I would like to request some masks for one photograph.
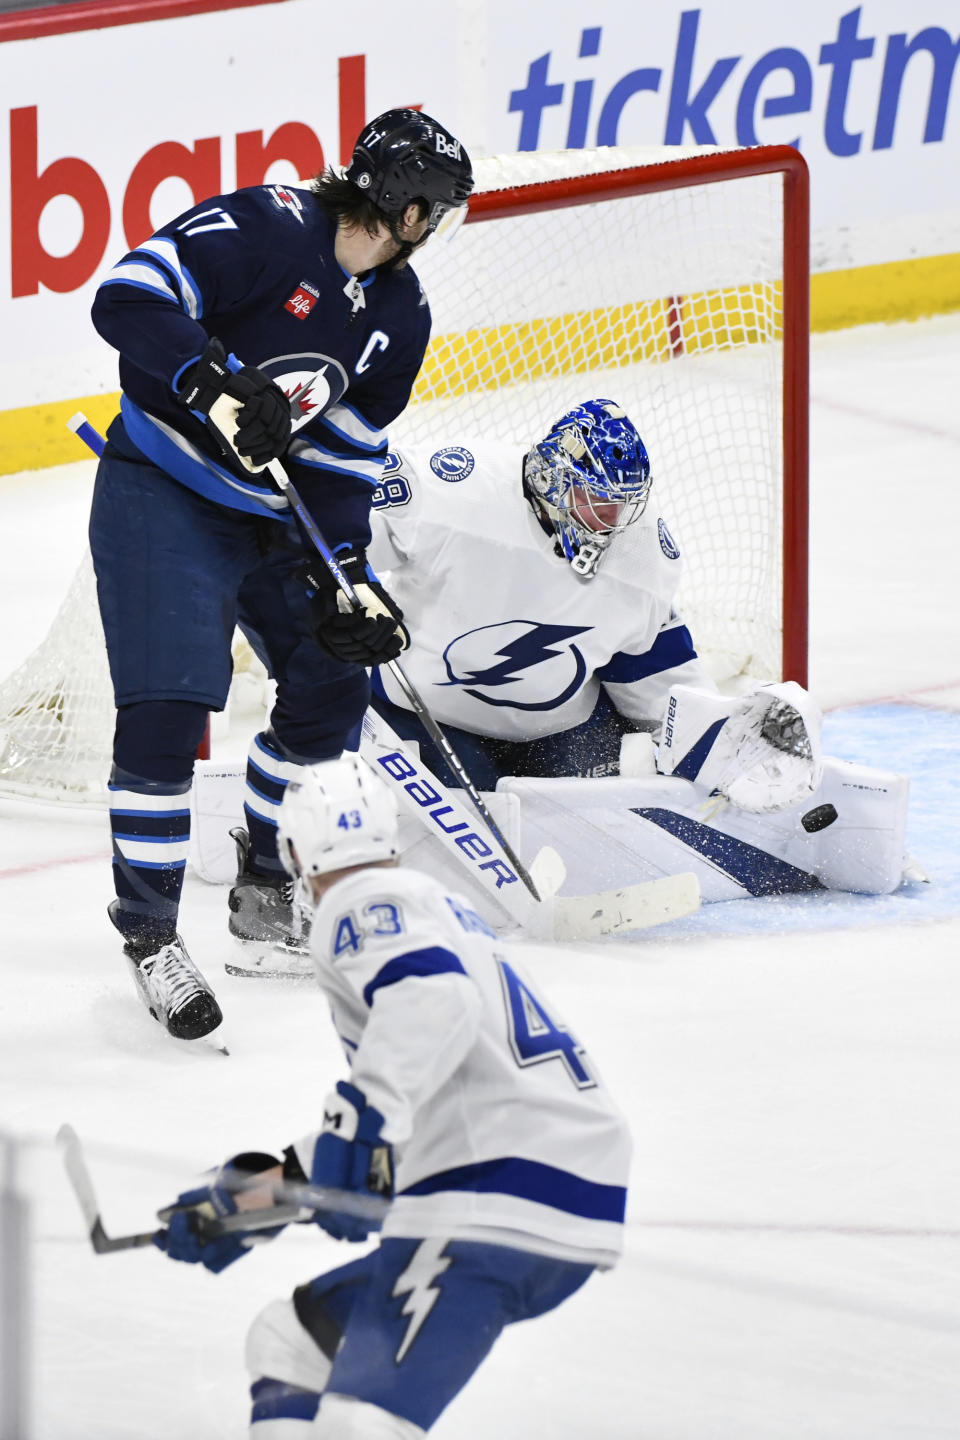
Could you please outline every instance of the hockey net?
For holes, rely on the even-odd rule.
[[[411,403],[390,434],[396,443],[465,444],[482,433],[525,446],[540,438],[564,411],[588,398],[605,395],[623,405],[646,441],[655,482],[654,499],[684,557],[684,579],[678,605],[715,677],[806,678],[807,473],[809,220],[806,166],[789,146],[725,151],[673,148],[665,151],[616,148],[481,158],[468,222],[449,244],[437,237],[415,260],[433,311],[433,337]],[[42,645],[0,687],[0,793],[103,803],[114,719],[111,691],[88,556]]]

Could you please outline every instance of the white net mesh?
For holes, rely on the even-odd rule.
[[[86,554],[44,641],[0,686],[0,792],[34,798],[101,803],[105,800],[115,715],[104,639],[96,601],[92,560]]]
[[[779,677],[781,661],[782,518],[782,305],[783,181],[774,173],[470,223],[446,246],[439,242],[416,261],[433,310],[433,340],[410,407],[392,429],[393,438],[450,443],[484,432],[528,446],[571,406],[598,395],[613,398],[626,408],[646,443],[655,480],[654,499],[684,553],[686,578],[679,603],[699,647],[718,676]],[[545,180],[568,157],[529,155],[477,163],[480,189],[518,186],[526,175]],[[611,150],[578,153],[582,168],[636,165],[650,156]]]
[[[780,677],[783,544],[782,337],[783,182],[774,173],[569,205],[466,224],[448,245],[437,238],[415,260],[433,309],[433,337],[410,407],[392,429],[392,439],[449,444],[486,432],[524,446],[540,438],[565,410],[589,397],[610,396],[626,408],[646,443],[655,480],[654,499],[684,553],[685,581],[679,603],[700,651],[719,678],[748,673],[762,679]],[[89,558],[81,568],[45,642],[0,687],[0,792],[54,799],[103,802],[115,716]],[[608,149],[481,159],[477,164],[478,191],[506,191],[518,205],[530,197],[523,187],[556,178],[656,163],[658,176],[672,170],[665,158],[693,153]]]

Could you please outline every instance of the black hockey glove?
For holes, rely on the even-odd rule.
[[[228,369],[225,349],[219,340],[211,338],[200,360],[185,373],[177,397],[197,417],[203,419],[226,455],[238,456],[247,469],[261,469],[284,453],[291,434],[291,415],[289,402],[283,391],[267,376],[255,367],[245,366],[237,373]]]
[[[409,636],[402,622],[402,612],[375,577],[368,572],[365,553],[361,548],[336,553],[338,564],[357,592],[362,608],[354,610],[320,557],[307,563],[300,572],[308,592],[310,625],[317,643],[338,661],[363,667],[377,666],[396,659],[409,644]]]

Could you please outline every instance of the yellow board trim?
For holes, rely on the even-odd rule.
[[[52,402],[0,412],[0,475],[64,464],[90,457],[91,453],[85,444],[67,428],[67,421],[78,411],[82,411],[93,427],[102,435],[119,409],[120,395],[115,393],[65,401]]]
[[[586,371],[666,356],[678,325],[686,354],[707,344],[712,348],[759,341],[779,325],[779,304],[766,314],[757,286],[685,298],[677,314],[665,300],[617,307],[592,315],[568,315],[511,326],[478,328],[463,335],[434,336],[414,392],[415,401],[440,393],[450,396],[504,382],[521,373],[527,378]],[[879,322],[907,320],[960,310],[960,253],[817,274],[811,277],[811,331],[820,332]],[[79,409],[102,434],[119,408],[119,394],[108,394],[0,411],[0,475],[64,464],[88,456],[87,448],[66,427],[66,421]]]

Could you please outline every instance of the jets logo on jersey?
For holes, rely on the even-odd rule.
[[[303,352],[298,355],[289,355],[262,362],[259,367],[265,373],[289,396],[297,395],[294,407],[293,430],[298,430],[316,416],[328,409],[338,401],[347,389],[348,378],[342,366],[331,357],[317,353]]]
[[[304,224],[303,215],[303,203],[297,193],[286,186],[278,185],[267,186],[267,191],[277,208],[284,210],[293,215],[300,224]]]
[[[311,311],[319,299],[319,290],[307,281],[302,281],[287,301],[284,308],[299,319],[304,319]]]
[[[680,554],[679,548],[662,518],[658,518],[658,533],[660,546],[666,557],[670,559],[678,559]]]
[[[441,479],[450,483],[457,483],[467,478],[475,467],[475,458],[469,450],[461,446],[447,446],[431,455],[429,463],[431,470]]]
[[[448,678],[442,685],[463,687],[465,693],[485,704],[527,711],[542,711],[558,707],[572,697],[582,685],[587,675],[587,666],[581,651],[569,641],[592,628],[544,624],[517,620],[483,627],[459,636],[448,645],[443,656]]]

